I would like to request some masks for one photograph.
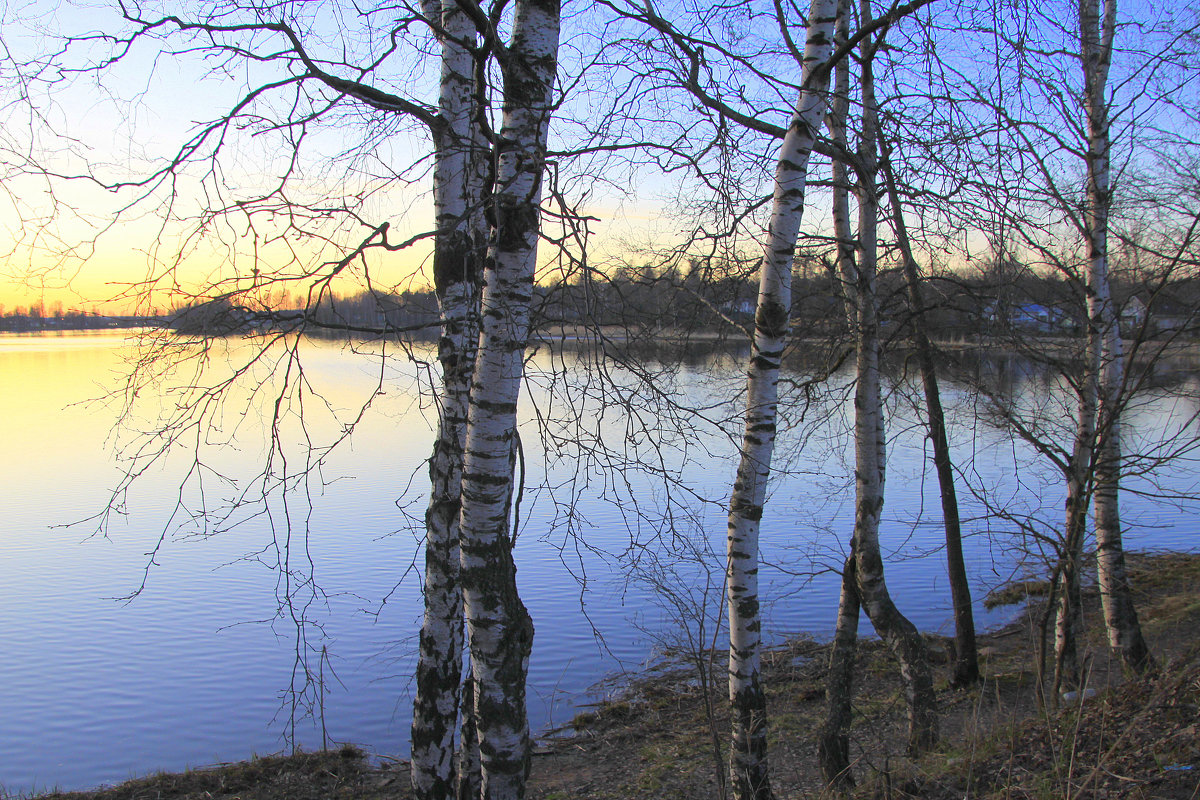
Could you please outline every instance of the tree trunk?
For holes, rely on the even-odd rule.
[[[458,719],[463,648],[463,606],[459,578],[460,557],[459,524],[463,452],[470,382],[476,348],[478,284],[482,253],[472,232],[481,216],[479,178],[472,164],[476,140],[473,130],[475,60],[466,46],[476,38],[473,24],[455,1],[441,3],[431,0],[423,8],[432,28],[440,32],[442,65],[439,104],[439,125],[435,134],[434,200],[436,223],[433,277],[442,320],[438,351],[443,383],[437,401],[439,427],[430,463],[431,493],[426,515],[425,612],[421,631],[411,738],[411,781],[417,800],[449,800],[455,796],[455,735]]]
[[[727,589],[730,636],[729,659],[729,693],[732,719],[731,784],[736,800],[764,800],[771,797],[767,752],[765,701],[759,675],[761,627],[758,591],[758,561],[759,531],[775,439],[779,372],[788,332],[791,303],[791,277],[796,239],[803,214],[808,161],[824,112],[823,97],[828,81],[827,63],[831,55],[835,0],[813,0],[806,42],[802,89],[777,162],[771,222],[762,264],[753,343],[747,378],[747,413],[739,466],[732,494],[728,522]]]
[[[878,199],[875,188],[860,179],[858,195],[859,221],[857,382],[855,394],[856,482],[855,548],[859,599],[871,622],[899,661],[909,709],[909,753],[916,754],[928,749],[937,741],[937,713],[927,649],[916,628],[897,610],[887,590],[879,541],[879,527],[884,499],[885,458],[886,445],[879,363],[880,343],[876,284]],[[875,148],[877,128],[872,67],[875,44],[869,38],[863,42],[862,75],[863,117],[859,153],[863,176],[875,175],[877,168]],[[862,0],[862,25],[871,19],[870,0]]]
[[[1084,469],[1075,463],[1072,468],[1076,474],[1069,475],[1064,539],[1060,556],[1058,608],[1055,623],[1055,665],[1053,693],[1056,697],[1061,692],[1079,688],[1081,675],[1078,642],[1082,628],[1081,589],[1081,571],[1082,550],[1088,503],[1083,479],[1077,474]]]
[[[481,768],[480,796],[486,800],[510,800],[523,797],[529,768],[530,742],[525,700],[528,663],[534,632],[532,622],[518,595],[508,516],[515,474],[512,459],[516,436],[516,417],[528,331],[539,226],[539,209],[549,119],[552,109],[559,29],[558,0],[518,0],[513,12],[511,45],[502,61],[504,92],[502,126],[497,139],[495,191],[492,196],[493,236],[485,269],[479,347],[472,383],[464,457],[461,526],[461,577],[469,639]]]
[[[1089,320],[1083,368],[1079,381],[1075,439],[1071,456],[1065,467],[1067,490],[1063,539],[1059,556],[1059,600],[1055,623],[1055,666],[1053,693],[1077,688],[1080,680],[1078,641],[1082,626],[1080,574],[1087,515],[1094,478],[1095,434],[1099,357],[1099,329]]]
[[[1139,673],[1154,665],[1141,631],[1125,566],[1119,508],[1119,483],[1121,467],[1120,410],[1124,379],[1124,362],[1119,326],[1111,292],[1107,246],[1108,220],[1111,203],[1110,137],[1106,88],[1116,22],[1116,0],[1104,0],[1102,16],[1099,0],[1081,0],[1079,7],[1081,53],[1085,87],[1084,98],[1088,130],[1086,235],[1088,239],[1089,273],[1088,311],[1092,326],[1099,325],[1099,389],[1094,506],[1097,549],[1098,580],[1109,643],[1126,668]]]
[[[468,350],[449,343],[451,337],[444,335],[438,348],[443,370],[443,391],[440,399],[438,436],[430,462],[431,496],[426,515],[426,568],[424,588],[425,614],[421,630],[411,740],[411,765],[414,796],[422,800],[436,800],[454,796],[454,760],[463,649],[463,608],[459,580],[460,549],[458,520],[462,471],[462,435],[465,425],[467,385],[470,376]]]
[[[838,612],[826,683],[827,714],[817,740],[818,760],[827,789],[839,793],[847,792],[855,785],[850,762],[848,733],[852,719],[853,679],[860,612],[861,608],[856,588],[855,543],[852,536],[850,554],[843,567]],[[831,274],[845,315],[848,330],[852,336],[857,328],[857,312],[851,287],[856,285],[855,240],[850,222],[849,179],[846,163],[834,157],[831,161],[833,226],[837,241],[836,262]],[[832,143],[843,150],[847,149],[850,66],[848,59],[841,59],[834,67],[834,87],[827,123]],[[849,39],[850,0],[839,0],[835,34],[835,46],[840,47]]]
[[[979,673],[972,602],[962,549],[961,526],[953,469],[933,350],[925,322],[926,303],[919,279],[915,257],[907,232],[903,211],[889,155],[885,150],[881,166],[890,198],[897,240],[901,252],[912,321],[913,337],[921,373],[926,404],[928,426],[935,468],[938,477],[947,549],[947,563],[955,620],[955,659],[952,682],[956,686],[966,686],[979,681]]]
[[[848,792],[855,784],[851,769],[848,734],[852,715],[853,681],[860,610],[857,588],[855,543],[851,542],[851,553],[844,564],[836,628],[830,655],[830,661],[826,684],[827,716],[818,738],[818,758],[824,782],[829,790],[841,793]]]
[[[834,233],[837,242],[835,268],[831,277],[844,310],[847,331],[852,335],[857,325],[857,314],[852,288],[856,280],[854,257],[856,244],[850,220],[850,179],[847,166],[841,159],[831,158],[832,202]],[[834,85],[827,122],[831,142],[839,149],[848,151],[847,127],[849,112],[850,59],[842,58],[834,67]],[[850,0],[839,0],[835,30],[835,46],[841,48],[849,39]]]
[[[468,673],[462,688],[462,724],[461,742],[457,762],[457,785],[456,800],[478,800],[481,792],[481,771],[478,732],[475,722],[474,705],[474,687],[473,680]]]
[[[1098,577],[1101,601],[1110,647],[1127,669],[1140,674],[1154,667],[1154,659],[1142,634],[1139,620],[1132,598],[1132,590],[1125,563],[1118,501],[1120,458],[1119,435],[1115,429],[1119,422],[1114,416],[1108,420],[1109,434],[1101,437],[1096,474],[1096,487],[1094,499]]]

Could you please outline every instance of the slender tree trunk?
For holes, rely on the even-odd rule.
[[[1068,474],[1068,488],[1066,506],[1065,533],[1060,556],[1058,607],[1055,622],[1055,664],[1053,694],[1079,688],[1081,674],[1078,647],[1079,637],[1082,630],[1081,577],[1082,546],[1085,532],[1088,503],[1084,474],[1087,468],[1077,461],[1071,465],[1072,474]],[[1085,399],[1080,406],[1087,405]],[[1085,411],[1081,408],[1081,418]]]
[[[1103,0],[1103,15],[1100,0],[1079,0],[1081,56],[1084,76],[1088,139],[1087,162],[1088,174],[1085,225],[1088,238],[1089,274],[1088,312],[1093,324],[1099,326],[1100,367],[1094,507],[1099,585],[1109,643],[1126,668],[1140,673],[1153,665],[1153,659],[1142,635],[1125,566],[1119,507],[1119,481],[1121,468],[1120,409],[1124,380],[1124,361],[1119,325],[1111,293],[1107,248],[1108,218],[1111,205],[1110,140],[1106,88],[1116,22],[1116,0]]]
[[[832,277],[844,310],[848,330],[852,336],[857,324],[857,315],[853,293],[850,289],[856,282],[855,251],[856,245],[850,219],[850,178],[847,166],[841,159],[833,158],[831,162],[832,194],[834,233],[837,241],[836,254],[836,268]],[[847,127],[849,112],[850,59],[844,58],[834,65],[834,85],[827,122],[831,142],[841,150],[848,151]],[[834,42],[836,47],[842,47],[849,39],[850,0],[839,0]]]
[[[478,176],[472,166],[476,138],[473,132],[474,58],[466,46],[475,39],[474,26],[456,2],[430,2],[423,8],[434,29],[441,31],[442,63],[439,108],[440,125],[435,134],[434,203],[437,228],[433,261],[434,284],[443,323],[438,349],[443,381],[437,400],[439,427],[430,463],[431,493],[426,515],[425,614],[421,630],[411,740],[411,774],[414,796],[420,800],[448,800],[456,795],[455,739],[458,717],[463,650],[463,606],[459,578],[459,524],[463,452],[471,374],[477,342],[478,279],[482,256],[472,231],[483,212],[478,204]]]
[[[912,321],[913,338],[921,371],[934,464],[938,478],[946,539],[948,572],[955,618],[955,659],[952,681],[955,686],[966,686],[979,681],[979,673],[972,602],[962,549],[961,526],[954,475],[933,350],[925,322],[926,303],[918,274],[916,261],[908,235],[901,203],[889,157],[886,151],[881,165],[890,198],[898,244],[901,252]]]
[[[759,675],[761,624],[759,613],[758,578],[759,531],[775,439],[779,372],[788,332],[791,303],[791,278],[796,240],[803,213],[808,160],[824,114],[823,97],[828,81],[836,0],[814,0],[810,11],[801,91],[777,163],[771,221],[762,264],[753,343],[747,378],[747,414],[739,466],[732,494],[728,522],[727,587],[730,636],[729,659],[729,693],[732,719],[731,786],[737,800],[764,800],[771,797],[767,752],[765,701]]]
[[[454,762],[463,651],[463,608],[459,580],[459,525],[462,454],[462,434],[464,430],[470,348],[454,347],[445,335],[439,347],[443,370],[443,389],[439,410],[441,415],[438,436],[430,462],[431,496],[426,515],[425,615],[421,631],[411,744],[413,789],[416,798],[452,798],[456,784]]]
[[[844,565],[835,634],[832,645],[826,686],[827,716],[818,737],[818,758],[826,788],[842,793],[849,791],[855,784],[851,769],[848,732],[851,724],[854,673],[860,610],[857,588],[855,544],[852,540],[850,555]]]
[[[843,566],[838,612],[826,683],[827,714],[818,736],[818,760],[827,789],[841,793],[847,792],[855,785],[851,769],[848,732],[852,721],[853,680],[860,612],[861,608],[857,591],[855,540],[852,536],[850,554]],[[854,254],[856,244],[850,220],[849,177],[846,163],[836,158],[831,160],[833,226],[837,240],[836,263],[831,275],[844,311],[848,330],[853,336],[858,325],[855,297],[849,288],[857,284]],[[843,58],[834,67],[834,89],[827,121],[831,141],[843,150],[848,149],[847,124],[849,112],[850,62]],[[840,47],[849,39],[850,0],[839,0],[835,33],[835,46]]]
[[[536,258],[541,191],[549,118],[552,110],[559,30],[558,0],[518,0],[513,13],[511,44],[502,61],[504,84],[503,122],[497,141],[495,190],[492,196],[493,236],[485,269],[479,347],[472,383],[465,448],[461,520],[461,575],[469,640],[481,768],[480,796],[486,800],[510,800],[523,797],[530,763],[530,740],[525,702],[528,662],[534,633],[532,622],[518,595],[509,518],[514,475],[512,456],[515,447],[517,402],[521,387]]]
[[[876,284],[878,200],[875,187],[859,180],[858,336],[857,377],[855,396],[856,482],[855,549],[859,599],[865,612],[900,663],[909,711],[909,753],[917,754],[936,743],[938,721],[927,649],[915,626],[896,609],[886,587],[879,537],[879,526],[884,500],[885,456],[886,445],[879,363],[880,343]],[[877,136],[872,60],[875,44],[869,39],[863,42],[862,77],[863,120],[859,148],[862,176],[874,175],[877,171],[875,147]],[[862,25],[871,19],[870,0],[862,0]]]
[[[1067,489],[1063,538],[1061,543],[1059,577],[1059,600],[1055,623],[1055,652],[1054,693],[1077,688],[1080,680],[1080,666],[1078,643],[1082,627],[1081,593],[1080,589],[1083,547],[1088,509],[1094,484],[1095,434],[1099,361],[1099,327],[1089,320],[1082,370],[1079,380],[1075,439],[1071,455],[1064,468]]]
[[[472,363],[476,355],[480,325],[480,305],[482,290],[482,271],[487,260],[491,231],[487,210],[490,206],[493,187],[494,154],[486,132],[490,130],[487,92],[486,59],[475,57],[475,93],[470,130],[474,143],[467,166],[473,177],[469,184],[471,207],[479,211],[469,215],[469,231],[478,260],[477,293],[472,331]],[[480,745],[476,717],[475,692],[468,646],[466,654],[466,674],[463,682],[460,705],[460,724],[461,734],[457,762],[457,800],[475,800],[480,797],[482,783]],[[464,426],[464,459],[465,455],[465,430]],[[460,0],[449,0],[457,5]]]
[[[1107,436],[1102,435],[1098,457],[1094,502],[1099,588],[1110,648],[1119,656],[1125,668],[1138,674],[1154,668],[1154,659],[1142,634],[1139,619],[1132,598],[1132,590],[1126,566],[1122,538],[1118,496],[1121,453],[1117,428],[1119,420],[1115,416],[1107,418]],[[1101,418],[1106,419],[1102,402]]]

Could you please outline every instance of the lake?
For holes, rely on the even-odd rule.
[[[434,416],[428,397],[431,351],[305,340],[256,360],[248,341],[214,342],[206,352],[175,339],[185,364],[160,375],[120,333],[0,334],[0,418],[4,423],[0,511],[0,793],[96,786],[159,769],[175,770],[326,742],[356,742],[382,758],[406,755],[420,602],[421,525]],[[719,597],[726,503],[735,463],[741,369],[738,357],[713,351],[669,369],[651,358],[626,370],[590,351],[542,351],[530,358],[530,388],[521,405],[525,477],[516,550],[520,589],[536,626],[529,691],[531,722],[539,730],[567,722],[598,681],[623,670],[635,670],[692,634],[713,642],[712,612],[698,613],[705,598]],[[763,524],[765,629],[769,638],[832,632],[840,562],[853,517],[845,375],[832,379],[833,398],[794,408],[780,443],[787,467],[774,484]],[[948,387],[956,461],[980,496],[963,498],[974,597],[1025,569],[1012,527],[987,514],[983,495],[1026,510],[1040,525],[1054,526],[1062,515],[1062,481],[1030,449],[974,414],[970,394]],[[925,630],[952,634],[935,480],[924,470],[925,439],[909,403],[898,392],[893,402],[884,531],[889,585],[900,608]],[[1130,480],[1123,510],[1130,548],[1195,549],[1194,505],[1147,496],[1193,492],[1193,465],[1177,460],[1149,478]],[[1147,450],[1164,429],[1188,428],[1197,408],[1191,383],[1187,394],[1155,389],[1129,414],[1130,437]],[[1020,375],[1018,393],[1032,405],[1055,402],[1051,383]],[[138,364],[147,383],[122,392],[122,377]],[[223,395],[208,391],[237,365],[239,380]],[[1006,619],[977,608],[980,627]],[[160,428],[179,422],[169,441]]]

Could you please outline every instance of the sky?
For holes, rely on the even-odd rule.
[[[284,89],[263,94],[234,125],[207,136],[175,176],[150,177],[203,127],[245,97],[247,89],[285,77],[280,67],[190,50],[195,39],[141,40],[100,70],[93,66],[115,52],[111,42],[75,42],[62,51],[62,38],[121,30],[122,23],[100,2],[76,15],[74,3],[6,6],[3,33],[9,57],[0,74],[5,130],[1,141],[11,167],[0,182],[0,303],[8,310],[33,305],[114,312],[159,309],[180,301],[171,294],[207,285],[246,286],[255,272],[297,277],[317,263],[334,261],[366,238],[378,223],[388,221],[390,241],[417,240],[401,252],[373,254],[367,266],[348,269],[338,291],[355,294],[367,284],[391,290],[427,286],[432,216],[429,133],[417,123],[368,115],[344,102],[301,128],[280,129],[275,122],[310,112],[308,101]],[[651,211],[633,192],[602,187],[599,181],[587,190],[592,232],[610,241],[652,238]],[[411,28],[397,58],[374,80],[386,90],[436,103],[435,65],[419,51],[428,45],[422,30]],[[363,44],[320,9],[337,3],[315,3],[297,7],[315,49],[330,57]],[[238,39],[260,53],[271,53],[278,41]],[[33,81],[38,59],[59,51]],[[129,287],[147,282],[159,288],[148,296]],[[147,181],[143,186],[114,184]]]
[[[324,257],[337,250],[314,235],[336,235],[317,208],[294,231],[281,223],[284,203],[270,199],[270,191],[281,189],[279,177],[290,170],[287,198],[314,204],[368,187],[386,158],[408,165],[419,158],[415,148],[428,146],[402,130],[373,144],[368,158],[333,164],[340,151],[351,144],[337,129],[307,130],[298,165],[289,163],[288,135],[272,134],[268,123],[280,108],[277,101],[250,108],[243,125],[219,131],[200,144],[187,168],[141,186],[110,187],[115,183],[144,181],[184,144],[195,140],[200,123],[217,118],[244,95],[246,87],[279,75],[242,73],[196,53],[169,54],[173,42],[146,41],[135,44],[120,60],[100,70],[65,76],[53,68],[40,74],[50,80],[29,80],[27,100],[13,92],[11,61],[5,77],[6,144],[13,160],[28,156],[28,161],[6,175],[0,206],[0,229],[15,245],[7,255],[0,301],[10,307],[36,302],[86,308],[126,293],[128,285],[147,280],[183,289],[228,278],[236,270],[250,275],[256,258],[264,271]],[[9,11],[4,38],[14,59],[27,61],[61,45],[61,35],[120,30],[120,23],[98,6],[76,17],[74,7],[53,10],[48,5]],[[412,236],[431,214],[419,171],[414,185],[374,193],[362,206],[373,217],[387,218],[400,235]],[[76,45],[57,56],[54,66],[90,68],[112,48]],[[428,253],[420,246],[411,253],[379,261],[386,272],[417,272]],[[262,213],[253,217],[241,212],[240,201],[263,196]],[[69,178],[23,174],[43,169]],[[148,305],[172,301],[161,291]],[[219,156],[212,157],[217,134],[221,136]],[[210,208],[226,208],[226,214],[205,214]],[[385,217],[379,211],[387,204],[396,210]],[[127,299],[109,308],[129,307]]]
[[[278,120],[301,118],[315,109],[311,99],[277,88],[252,101],[237,124],[210,133],[177,174],[150,178],[166,159],[253,88],[288,75],[271,59],[253,61],[198,48],[196,38],[145,39],[96,70],[114,51],[112,40],[77,40],[64,49],[63,37],[122,30],[108,2],[29,1],[0,4],[0,169],[0,302],[9,310],[39,302],[47,308],[121,310],[160,309],[204,285],[244,288],[266,273],[298,280],[312,266],[337,260],[386,220],[391,242],[415,239],[410,247],[346,269],[337,290],[352,293],[370,283],[380,289],[426,286],[431,221],[429,135],[418,122],[372,114],[343,101],[302,126],[279,127]],[[692,191],[736,187],[748,202],[767,194],[775,143],[757,134],[733,142],[728,186],[689,185],[679,160],[657,163],[652,152],[635,161],[597,156],[556,165],[551,174],[589,220],[591,264],[646,258],[645,252],[681,238]],[[602,116],[605,108],[640,79],[636,58],[655,54],[629,25],[599,24],[590,6],[568,4],[562,47],[562,75],[569,99],[552,124],[552,150],[604,133],[629,139],[676,135],[698,148],[712,132],[689,100],[649,94],[627,96],[638,120]],[[367,53],[380,53],[379,25],[347,12],[348,4],[329,0],[289,5],[315,54],[360,64]],[[422,25],[404,28],[395,54],[371,81],[389,91],[427,103],[436,98],[436,69]],[[702,3],[675,0],[659,7],[705,32],[716,29],[787,76],[786,57],[771,51],[773,31],[763,29],[744,3],[706,20]],[[726,70],[717,77],[758,116],[780,125],[787,117],[786,87],[750,79],[752,73]],[[825,232],[827,215],[815,190],[805,219],[808,232]],[[239,45],[267,57],[280,47],[270,35],[238,38]],[[618,60],[584,71],[600,43],[610,45],[625,36],[626,44],[605,57]],[[158,288],[147,297],[127,288],[146,280]],[[946,40],[936,57],[946,58],[965,45]],[[221,3],[180,2],[190,14]],[[828,163],[814,158],[814,178],[824,177]],[[1142,15],[1142,5],[1127,4],[1127,14]],[[769,16],[773,3],[754,6]],[[744,242],[753,246],[754,222]]]

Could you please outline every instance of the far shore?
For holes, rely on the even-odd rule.
[[[732,328],[691,330],[643,327],[636,325],[555,325],[531,331],[530,346],[552,342],[597,344],[602,342],[631,343],[650,346],[723,345],[735,348],[749,345],[749,328],[740,331]],[[45,334],[144,329],[149,330],[171,330],[171,316],[100,316],[81,315],[77,317],[27,319],[0,318],[0,334]],[[1014,349],[1006,339],[975,333],[933,334],[933,343],[945,353],[979,351],[1019,356],[1026,352],[1036,352],[1048,357],[1068,357],[1080,339],[1074,334],[1029,334],[1021,349]],[[1200,358],[1200,340],[1180,336],[1152,343],[1152,347],[1128,337],[1124,339],[1125,349],[1136,359]],[[381,327],[376,330],[367,326],[349,329],[335,327],[326,331],[316,322],[306,333],[358,339],[399,335],[409,340],[436,342],[436,321],[413,329],[397,330]],[[792,346],[807,350],[834,342],[833,336],[800,333],[792,338]],[[266,331],[270,329],[254,325],[235,330],[177,332],[186,336],[206,335],[220,337]],[[904,350],[906,340],[900,338],[894,344]]]

